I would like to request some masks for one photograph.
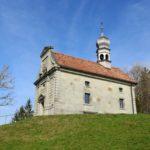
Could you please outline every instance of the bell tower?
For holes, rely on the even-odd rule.
[[[98,38],[96,43],[97,49],[96,54],[97,52],[97,62],[107,68],[111,68],[110,52],[110,42],[109,38],[107,38],[104,34],[104,30],[103,23],[101,23],[100,31],[101,29],[100,37]]]

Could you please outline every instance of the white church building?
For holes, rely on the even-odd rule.
[[[37,79],[34,83],[36,87],[35,110],[35,115],[43,115],[66,114],[72,114],[95,113],[99,113],[103,114],[107,113],[114,114],[137,114],[136,110],[135,95],[134,89],[137,83],[125,73],[118,68],[111,65],[110,48],[110,41],[102,32],[96,43],[97,49],[96,53],[97,57],[97,62],[95,62],[71,56],[54,51],[53,46],[45,47],[40,55],[41,59],[41,65],[40,72]]]

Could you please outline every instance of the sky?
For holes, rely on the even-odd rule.
[[[19,107],[25,104],[28,98],[32,99],[33,106],[34,104],[35,88],[33,84],[36,79],[40,66],[40,53],[45,46],[52,45],[56,51],[78,57],[94,61],[96,61],[96,41],[100,34],[100,23],[103,22],[104,26],[104,34],[111,40],[111,55],[112,65],[125,69],[131,68],[134,64],[138,63],[150,66],[150,8],[149,10],[150,0],[56,0],[4,0],[0,0],[0,69],[5,64],[9,65],[11,74],[15,81],[15,86],[13,95],[14,99],[12,106],[0,107],[0,115],[14,114]],[[0,118],[0,123],[2,122],[2,118]]]

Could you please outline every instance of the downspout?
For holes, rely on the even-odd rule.
[[[131,91],[131,95],[132,107],[133,115],[134,113],[134,108],[133,97],[132,84],[131,85],[130,89]]]

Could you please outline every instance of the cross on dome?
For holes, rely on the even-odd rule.
[[[97,48],[97,62],[107,68],[111,68],[110,52],[110,42],[109,38],[104,35],[104,29],[103,22],[101,22],[100,27],[100,36],[97,40],[96,44]]]
[[[104,29],[103,22],[101,22],[100,27],[100,36],[104,36]]]

